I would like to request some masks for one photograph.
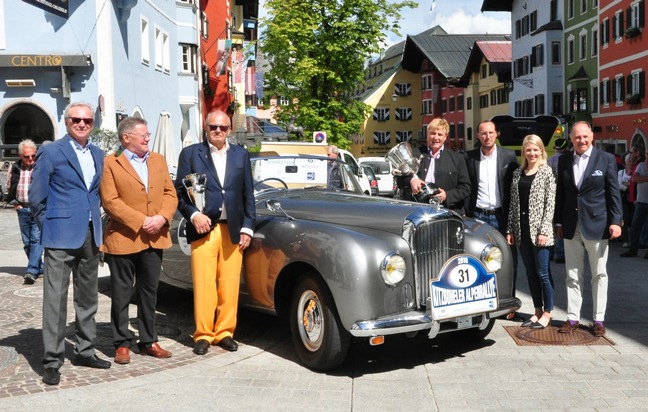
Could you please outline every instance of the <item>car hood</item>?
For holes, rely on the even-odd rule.
[[[373,197],[345,193],[320,190],[311,190],[305,189],[276,193],[271,196],[265,196],[258,201],[257,214],[262,215],[270,213],[274,215],[281,214],[280,211],[272,212],[265,210],[265,201],[274,200],[279,202],[283,210],[290,216],[296,219],[322,222],[351,227],[357,227],[368,228],[385,231],[401,235],[403,228],[403,222],[408,218],[415,220],[427,218],[446,218],[454,215],[454,213],[442,207],[438,209],[430,205],[397,200],[381,197]]]

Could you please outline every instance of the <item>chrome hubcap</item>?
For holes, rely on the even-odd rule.
[[[324,330],[323,329],[323,318],[321,302],[316,294],[311,289],[303,292],[300,298],[298,307],[299,311],[296,315],[298,316],[297,323],[298,321],[300,335],[302,342],[307,349],[312,352],[316,351],[321,347]]]

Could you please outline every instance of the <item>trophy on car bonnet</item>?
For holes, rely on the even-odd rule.
[[[406,176],[416,174],[419,168],[420,163],[420,159],[415,157],[412,152],[411,145],[407,142],[403,142],[392,148],[385,156],[385,160],[393,166],[393,174],[396,176]],[[433,183],[426,183],[417,194],[413,195],[414,199],[418,202],[423,203],[438,203],[435,195],[439,193],[438,187]]]
[[[205,174],[192,173],[188,175],[182,180],[183,184],[187,191],[189,197],[191,201],[197,208],[201,213],[204,212],[205,204],[205,200],[206,184],[207,178]]]

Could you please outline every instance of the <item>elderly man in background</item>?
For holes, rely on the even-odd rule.
[[[130,363],[130,347],[135,337],[129,329],[129,306],[133,284],[135,282],[137,301],[137,320],[139,336],[138,348],[141,354],[161,358],[171,357],[172,353],[159,347],[155,321],[157,294],[163,255],[162,250],[171,247],[172,243],[169,233],[169,227],[177,206],[177,196],[164,157],[149,150],[150,134],[145,120],[137,117],[127,117],[118,125],[118,134],[121,145],[119,150],[105,159],[105,166],[100,189],[102,204],[110,219],[101,251],[105,252],[111,275],[111,319],[113,334],[113,343],[116,349],[114,361],[118,364]]]
[[[32,178],[32,174],[37,152],[36,144],[31,139],[25,139],[20,142],[18,146],[19,160],[13,163],[9,174],[8,197],[7,201],[14,206],[18,216],[19,223],[24,250],[28,259],[28,263],[24,277],[24,283],[29,285],[34,284],[36,280],[43,272],[43,248],[40,242],[40,230],[36,222],[31,213],[28,193]]]

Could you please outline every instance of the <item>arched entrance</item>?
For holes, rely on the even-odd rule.
[[[54,141],[54,127],[50,118],[42,109],[35,105],[28,103],[19,103],[7,109],[2,115],[0,122],[2,129],[0,135],[1,139],[0,144],[2,148],[2,158],[18,158],[17,147],[19,142],[24,139],[29,138],[39,145],[46,140]]]
[[[645,150],[647,146],[648,148],[647,142],[648,144],[645,134],[641,130],[637,128],[635,131],[631,140],[631,146],[629,147],[638,146],[640,149],[641,153],[645,153]]]

